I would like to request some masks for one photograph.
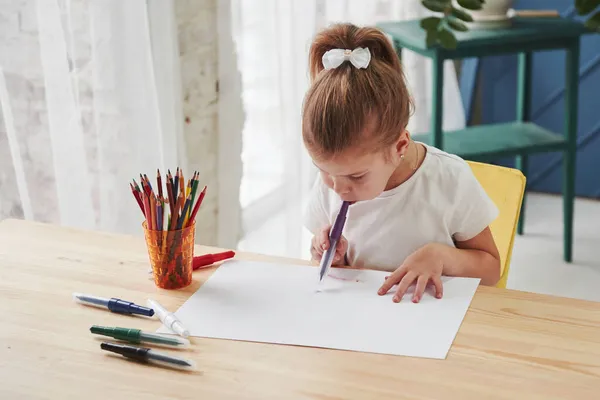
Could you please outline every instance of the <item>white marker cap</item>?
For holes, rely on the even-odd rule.
[[[160,319],[164,326],[170,329],[177,334],[184,337],[189,337],[189,332],[181,323],[174,314],[167,310],[157,302],[149,298],[147,301],[148,306],[153,309],[158,318]]]

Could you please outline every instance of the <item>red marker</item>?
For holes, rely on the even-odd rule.
[[[195,256],[193,259],[193,270],[195,270],[212,265],[217,262],[231,258],[235,256],[235,251],[226,251],[224,252],[211,254],[207,254],[200,256]]]

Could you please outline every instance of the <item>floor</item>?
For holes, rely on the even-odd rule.
[[[525,235],[516,237],[508,283],[509,288],[527,291],[596,301],[600,301],[600,201],[577,199],[575,208],[574,237],[574,263],[568,264],[562,261],[562,206],[561,197],[541,194],[530,194],[527,201]],[[249,234],[240,243],[239,249],[275,255],[290,256],[290,244],[286,242],[286,219],[283,212],[270,218],[260,228]],[[311,236],[306,231],[302,237],[301,258],[308,258],[308,244]]]
[[[574,262],[569,264],[562,261],[562,202],[560,197],[536,194],[529,196],[526,211],[526,222],[524,235],[516,238],[507,287],[521,290],[596,301],[600,301],[600,201],[581,199],[576,200],[574,228]]]

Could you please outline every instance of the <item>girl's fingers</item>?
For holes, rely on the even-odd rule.
[[[348,243],[347,239],[343,236],[342,236],[336,248],[336,251],[339,251],[342,255],[345,254],[348,248]]]
[[[399,268],[385,279],[384,282],[378,291],[378,295],[384,295],[405,276],[407,270],[403,268]]]
[[[336,250],[334,258],[335,261],[340,261],[343,259],[346,252],[346,251],[340,249],[336,249]]]
[[[426,288],[429,279],[426,275],[422,275],[417,278],[417,282],[415,290],[413,296],[412,300],[414,303],[418,303],[422,297]]]
[[[313,261],[319,261],[320,259],[319,255],[318,255],[317,251],[314,247],[312,248],[311,249],[311,256]]]
[[[327,228],[322,229],[318,237],[319,246],[322,251],[326,251],[329,247],[329,235],[330,227],[325,227]]]
[[[314,236],[312,240],[311,247],[311,255],[313,260],[315,260],[319,261],[322,256],[323,251],[321,250],[321,246],[318,241],[316,236]]]
[[[317,235],[313,236],[311,243],[311,257],[315,260],[319,261],[322,257],[324,252],[328,250],[330,246],[329,237],[330,227],[324,227]],[[333,263],[337,263],[341,261],[346,253],[348,246],[347,239],[342,236],[336,247],[336,249],[333,260]]]
[[[433,276],[431,279],[435,287],[435,297],[439,299],[441,299],[443,295],[443,285],[440,276]]]
[[[408,272],[402,279],[399,284],[393,299],[394,302],[398,303],[402,298],[410,286],[416,278],[416,274],[412,273],[414,272]]]

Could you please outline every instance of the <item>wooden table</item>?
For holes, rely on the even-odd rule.
[[[479,288],[446,361],[290,346],[192,338],[193,347],[180,353],[198,363],[198,372],[188,373],[139,364],[100,350],[101,339],[88,333],[91,325],[126,326],[152,330],[159,328],[158,320],[124,316],[74,303],[71,296],[74,291],[87,292],[100,296],[117,296],[142,304],[151,296],[172,310],[177,309],[215,269],[196,272],[193,285],[182,291],[157,290],[147,275],[148,262],[143,238],[88,232],[14,220],[0,221],[0,399],[255,399],[530,399],[598,399],[600,391],[600,303],[589,302],[485,287]],[[242,254],[240,258],[276,261],[270,257]],[[197,253],[213,249],[197,247]]]

